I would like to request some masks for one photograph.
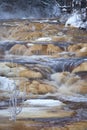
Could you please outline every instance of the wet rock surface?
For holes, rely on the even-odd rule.
[[[65,25],[58,24],[56,19],[48,19],[38,20],[39,19],[31,21],[32,20],[14,20],[4,21],[0,22],[0,39],[1,37],[0,46],[0,130],[4,130],[7,129],[11,130],[22,129],[29,130],[52,130],[50,129],[59,130],[86,130],[87,128],[87,68],[87,34],[85,31],[74,28],[68,28],[63,26]],[[8,120],[11,116],[13,110],[12,103],[12,98],[13,100],[16,93],[17,95],[17,105],[19,112],[17,118],[15,122]],[[10,113],[8,112],[10,108]],[[6,123],[4,126],[4,122]]]

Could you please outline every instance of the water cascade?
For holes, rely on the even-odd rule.
[[[26,130],[74,130],[87,130],[87,34],[86,30],[82,30],[75,27],[65,26],[66,19],[71,16],[70,12],[61,12],[60,0],[25,0],[1,0],[0,3],[0,130],[19,130],[17,129]],[[65,4],[67,5],[67,1],[65,0]]]

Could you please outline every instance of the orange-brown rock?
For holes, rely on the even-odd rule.
[[[41,54],[45,55],[46,53],[47,45],[33,44],[35,45],[30,46],[32,47],[27,48],[26,52],[23,54],[28,56],[29,55],[43,55]]]
[[[43,77],[41,73],[40,72],[36,72],[31,70],[21,70],[23,71],[19,72],[19,77],[23,77],[32,79],[33,77],[33,79],[37,78],[38,79]]]
[[[59,47],[52,44],[48,44],[47,49],[47,54],[50,55],[57,53],[62,52],[62,48],[61,50]]]
[[[76,52],[76,56],[79,57],[86,57],[87,55],[87,47],[85,47],[87,46],[83,47],[78,51]]]
[[[82,45],[80,44],[76,44],[74,45],[69,45],[68,50],[70,52],[75,52],[81,49],[82,47]]]
[[[45,55],[47,54],[47,46],[49,45],[44,45],[43,43],[42,48],[42,54]]]
[[[28,49],[27,48],[27,53],[26,51],[24,55],[33,54],[41,54],[42,52],[42,45],[38,44],[36,44],[32,46]]]
[[[29,81],[25,81],[27,82],[23,81],[21,82],[20,85],[20,90],[23,91],[26,89],[27,94],[31,93],[36,94],[40,94],[53,93],[58,90],[54,87],[54,86],[43,83],[38,82],[40,81],[35,81],[35,80],[31,82]]]
[[[87,128],[87,121],[81,121],[73,123],[66,124],[63,126],[59,125],[61,126],[56,125],[58,124],[54,125],[55,124],[52,125],[48,123],[48,124],[43,122],[37,121],[22,121],[24,120],[20,121],[12,122],[11,121],[2,120],[2,122],[6,121],[4,122],[6,123],[1,123],[0,128],[0,130],[4,130],[8,129],[11,130],[9,129],[14,130],[21,130],[19,129],[24,130],[86,130]]]
[[[85,62],[81,64],[74,68],[72,72],[74,73],[77,72],[83,71],[87,71],[87,62]]]
[[[17,45],[15,45],[11,48],[9,52],[12,54],[17,55],[22,55],[26,52],[26,48],[27,49],[25,45],[15,44]]]
[[[78,43],[83,47],[81,48],[87,47],[87,43]]]
[[[62,126],[58,127],[60,126],[54,126],[46,128],[43,129],[43,128],[40,130],[86,130],[87,126],[87,121],[82,121],[84,122],[79,121],[81,122],[77,122],[70,124]]]
[[[87,34],[84,30],[84,32],[81,30],[77,31],[79,30],[75,28],[64,28],[64,25],[57,24],[53,24],[47,23],[40,21],[43,23],[37,22],[33,22],[35,21],[30,22],[26,20],[21,21],[13,20],[15,21],[10,21],[10,23],[7,21],[5,21],[5,25],[4,23],[0,23],[4,25],[2,26],[0,28],[0,34],[1,40],[21,40],[25,41],[24,40],[28,41],[36,39],[42,37],[42,36],[45,37],[45,36],[52,37],[52,41],[58,41],[56,42],[62,41],[60,42],[65,42],[70,41],[68,42],[83,43],[81,44],[86,43],[87,39]],[[12,26],[9,25],[13,24],[12,25]]]
[[[38,93],[40,94],[53,93],[57,91],[57,89],[53,86],[46,84],[39,84],[39,88]]]
[[[80,122],[82,121],[74,123],[73,123],[69,125],[66,126],[67,130],[86,130],[87,128],[87,122],[86,121]]]
[[[87,52],[77,52],[76,55],[76,57],[86,57],[87,56]]]
[[[34,30],[38,31],[43,30],[45,26],[43,23],[29,23],[29,29],[32,31],[36,31]]]
[[[58,42],[68,42],[72,41],[72,37],[68,35],[69,36],[65,35],[62,35],[64,36],[53,36],[52,39],[53,41]]]
[[[83,94],[87,94],[87,82],[85,81],[80,81],[76,83],[74,89],[75,87],[74,91],[76,91],[78,93]]]
[[[22,40],[29,41],[27,40],[31,41],[29,40],[34,40],[43,36],[43,33],[41,31],[37,32],[38,31],[34,31],[30,32],[32,31],[26,31],[28,30],[24,31],[20,29],[16,30],[13,34],[12,32],[11,38],[12,36],[12,39]],[[21,27],[20,26],[20,28],[21,28]]]
[[[27,80],[28,81],[23,80],[20,80],[19,87],[21,91],[22,91],[26,90],[27,93],[27,90],[27,89],[30,84],[31,84],[31,82]]]

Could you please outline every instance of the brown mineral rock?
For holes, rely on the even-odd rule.
[[[41,54],[45,55],[46,53],[47,45],[33,44],[35,45],[33,45],[28,48],[27,49],[25,53],[23,54],[26,55],[28,56],[29,55],[43,55]]]
[[[86,130],[87,128],[87,122],[86,121],[80,122],[82,121],[78,122],[66,125],[61,127],[62,126],[58,127],[60,126],[54,126],[46,128],[42,128],[41,130]]]
[[[85,63],[82,63],[73,69],[72,73],[73,71],[73,73],[83,71],[87,71],[87,62],[83,62]]]
[[[87,56],[87,52],[83,52],[79,51],[77,52],[76,53],[76,57],[86,57]]]
[[[31,82],[30,81],[24,82],[23,80],[20,84],[20,90],[23,91],[24,91],[24,87],[26,90],[27,94],[31,93],[36,94],[40,94],[53,93],[58,90],[54,87],[56,86],[49,85],[44,83],[40,83],[39,81],[35,81],[35,80]]]
[[[73,123],[69,125],[66,126],[67,130],[86,130],[87,128],[87,122],[86,121],[80,122],[82,121],[74,123]]]
[[[39,23],[31,23],[27,22],[29,23],[19,23],[21,24],[11,30],[11,36],[10,34],[9,39],[12,38],[10,39],[23,40],[23,41],[26,40],[28,41],[29,39],[29,41],[32,40],[36,39],[43,36],[43,32],[41,31],[44,27],[44,25]]]
[[[33,79],[38,78],[42,78],[43,77],[41,73],[40,72],[36,72],[31,70],[21,70],[23,71],[19,72],[19,76],[22,77],[24,77],[32,79],[33,77]]]
[[[72,37],[68,35],[69,36],[65,35],[62,35],[64,36],[53,36],[52,39],[53,41],[58,42],[68,42],[72,41]]]
[[[47,46],[49,45],[44,45],[43,43],[42,48],[42,54],[45,55],[47,54]]]
[[[75,85],[75,91],[78,93],[83,94],[87,94],[87,82],[85,81],[80,81],[76,84]]]
[[[81,48],[87,47],[87,43],[78,43],[83,47]]]
[[[49,123],[51,124],[47,123],[45,124],[44,122],[36,121],[20,121],[12,122],[12,123],[7,121],[7,123],[6,121],[4,125],[3,122],[0,126],[0,130],[10,129],[8,130],[12,129],[10,130],[20,130],[18,129],[25,130],[86,130],[87,128],[87,121],[81,121],[72,123],[66,124],[62,126],[60,125],[59,127],[56,123],[56,125]]]
[[[76,44],[74,45],[69,45],[68,50],[70,52],[75,52],[81,49],[82,47],[82,45],[80,44]]]
[[[83,44],[82,48],[78,51],[76,52],[76,56],[79,57],[86,57],[87,55],[87,46]]]
[[[67,128],[55,126],[51,126],[53,127],[43,128],[40,130],[67,130]]]
[[[62,48],[61,50],[59,47],[52,44],[48,44],[47,50],[47,54],[50,55],[57,53],[62,52]]]
[[[13,33],[11,37],[14,39],[21,40],[29,41],[27,40],[31,41],[34,40],[43,36],[43,33],[41,32],[35,32],[37,31],[33,32],[29,32],[27,31],[23,32],[23,30],[21,33],[21,30],[16,31],[15,33]]]
[[[41,54],[42,52],[42,45],[38,44],[32,46],[28,49],[27,50],[24,54],[24,55],[33,54]]]
[[[26,52],[26,48],[27,49],[25,45],[15,44],[17,45],[15,45],[11,48],[9,52],[12,54],[17,55],[22,55]]]
[[[30,23],[29,25],[29,29],[33,30],[31,31],[36,31],[34,30],[38,31],[42,30],[45,26],[44,24],[40,23]]]
[[[52,93],[56,92],[56,88],[53,86],[46,84],[39,84],[39,88],[38,93],[41,94]]]

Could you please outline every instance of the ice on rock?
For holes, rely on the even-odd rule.
[[[79,14],[76,12],[77,13],[73,13],[71,16],[70,18],[69,16],[69,18],[66,22],[65,26],[68,27],[66,26],[76,27],[77,27],[77,28],[81,26],[82,24],[81,14]]]
[[[32,100],[28,100],[23,103],[26,105],[30,104],[29,105],[42,106],[46,106],[44,107],[48,106],[48,107],[52,106],[50,107],[59,106],[65,105],[63,103],[57,100],[47,99],[30,99]]]
[[[11,80],[5,77],[0,77],[0,90],[5,91],[11,91],[15,88],[15,84],[14,80]]]

